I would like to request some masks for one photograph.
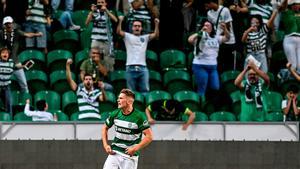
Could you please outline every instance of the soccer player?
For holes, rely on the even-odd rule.
[[[138,159],[139,154],[141,149],[147,146],[152,140],[152,131],[146,117],[144,113],[141,112],[134,109],[133,104],[135,98],[135,94],[131,90],[127,89],[122,89],[118,97],[118,109],[114,110],[106,120],[103,126],[102,131],[102,141],[105,151],[109,154],[104,165],[103,169],[137,169]],[[108,144],[108,139],[107,137],[108,133],[108,129],[114,125],[115,127],[116,135],[111,145]],[[142,140],[142,134],[146,135]]]

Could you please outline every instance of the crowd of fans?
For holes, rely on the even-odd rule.
[[[90,118],[101,118],[99,110],[99,102],[106,100],[106,91],[114,92],[114,86],[107,81],[109,74],[115,70],[115,64],[114,51],[117,49],[126,51],[125,76],[127,83],[124,87],[139,92],[145,97],[150,90],[149,73],[146,61],[146,52],[148,48],[158,53],[168,49],[182,50],[186,55],[193,53],[191,70],[186,69],[195,77],[196,92],[200,98],[206,97],[206,102],[212,102],[215,106],[214,111],[219,110],[219,102],[227,104],[230,93],[223,92],[220,80],[220,74],[226,71],[240,71],[233,83],[240,89],[241,97],[241,112],[237,115],[240,121],[265,121],[268,112],[266,92],[271,90],[269,73],[277,74],[280,70],[275,68],[274,64],[279,64],[281,69],[286,69],[288,75],[283,81],[290,80],[299,81],[300,65],[300,0],[294,0],[229,0],[172,0],[168,1],[160,0],[97,0],[91,1],[85,10],[89,12],[85,19],[85,25],[77,25],[72,15],[85,2],[70,0],[30,0],[21,2],[14,0],[1,0],[1,13],[2,27],[0,34],[1,59],[0,64],[0,92],[4,110],[13,116],[11,90],[10,92],[11,75],[15,76],[20,86],[21,92],[28,93],[29,91],[24,69],[30,69],[32,62],[20,63],[18,56],[22,51],[30,49],[41,50],[45,55],[54,48],[48,42],[51,35],[60,30],[70,30],[79,34],[92,24],[89,49],[89,54],[80,66],[79,78],[76,82],[72,77],[72,72],[77,72],[72,68],[73,59],[66,60],[66,78],[71,90],[76,91],[79,110],[79,119]],[[195,116],[194,112],[177,101],[170,101],[172,105],[170,109],[166,105],[169,101],[163,100],[152,105],[148,105],[145,111],[150,123],[154,123],[154,119],[149,112],[157,108],[157,112],[171,113],[171,115],[158,115],[156,120],[183,120],[172,116],[174,112],[180,117],[185,113],[189,118],[184,129],[194,120]],[[282,112],[286,120],[298,120],[299,108],[297,99],[298,93],[298,85],[290,85],[283,95]],[[286,57],[285,63],[276,63],[272,62],[273,53],[278,51],[277,47],[283,51]],[[48,109],[45,102],[38,110],[36,119],[46,119],[53,120],[52,116],[46,114],[49,118],[39,116]],[[25,112],[28,116],[34,116],[34,111],[29,110],[29,101],[26,101]],[[281,33],[285,34],[281,40],[277,35]],[[19,3],[18,8],[13,3]]]

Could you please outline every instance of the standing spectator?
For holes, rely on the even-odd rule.
[[[287,8],[286,10],[281,13],[281,17],[282,29],[283,29],[285,34],[283,42],[283,46],[285,54],[287,58],[288,62],[292,64],[291,67],[296,70],[299,75],[300,71],[300,15],[299,17],[300,1],[298,0],[290,0],[289,2],[285,1],[283,5],[282,4],[283,8]]]
[[[223,30],[221,26],[221,23],[225,23],[228,31],[229,33],[229,40],[220,46],[218,61],[219,65],[218,66],[220,71],[232,70],[235,67],[234,62],[235,40],[234,31],[233,33],[232,18],[230,12],[228,8],[218,4],[218,0],[206,0],[205,3],[206,8],[210,10],[207,13],[207,17],[210,22],[215,26],[216,34],[217,35],[219,36],[223,34]]]
[[[106,100],[106,96],[103,84],[100,86],[100,90],[93,87],[93,79],[92,75],[88,74],[85,74],[83,79],[83,83],[77,85],[74,81],[71,76],[71,71],[70,66],[73,62],[72,59],[68,59],[66,63],[66,74],[67,80],[70,86],[71,90],[76,91],[78,104],[79,108],[79,113],[78,119],[92,118],[96,118],[101,119],[101,115],[100,117],[98,106],[99,108],[99,101],[104,101]]]
[[[148,69],[146,65],[146,53],[148,41],[158,37],[159,35],[159,28],[158,30],[159,23],[159,19],[155,18],[155,29],[153,33],[144,35],[141,35],[142,29],[142,21],[134,21],[132,27],[132,34],[123,31],[121,27],[124,17],[120,15],[119,22],[117,28],[117,32],[123,39],[125,43],[127,55],[126,64],[126,74],[127,86],[130,90],[142,92],[145,95],[149,90],[149,73]]]
[[[49,13],[45,13],[45,7],[49,5],[49,4],[48,0],[28,0],[28,8],[26,12],[27,15],[26,20],[25,31],[28,32],[40,32],[43,34],[42,35],[36,38],[26,38],[26,47],[29,48],[37,47],[37,48],[42,50],[46,55],[47,51],[47,42],[46,23],[50,24],[50,15]]]
[[[9,86],[11,82],[11,79],[10,79],[13,72],[14,66],[15,66],[13,61],[10,57],[10,52],[8,48],[5,47],[0,49],[0,91],[0,97],[3,102],[5,106],[5,111],[9,113],[11,113],[10,114],[12,118],[12,101],[10,88]]]
[[[288,88],[286,95],[286,100],[283,100],[282,103],[282,108],[284,115],[286,121],[298,121],[299,119],[298,114],[299,116],[300,109],[298,103],[298,94],[299,90],[298,86],[294,85],[290,85]]]
[[[37,33],[25,32],[21,31],[18,25],[14,23],[13,18],[9,16],[6,16],[3,20],[3,28],[0,32],[0,47],[7,47],[11,52],[10,56],[14,62],[15,65],[21,65],[18,58],[20,42],[21,42],[21,37],[24,36],[28,38],[37,37],[42,35],[42,33],[38,32]],[[18,67],[20,68],[14,70],[14,74],[18,80],[18,82],[20,86],[22,92],[29,92],[28,89],[27,83],[24,71],[23,66]]]
[[[266,99],[264,92],[266,91],[266,88],[269,84],[270,83],[268,75],[257,67],[254,63],[253,61],[249,61],[247,65],[241,73],[239,74],[235,80],[234,84],[242,90],[241,103],[241,108],[240,121],[264,121],[267,112],[267,108]],[[246,78],[246,80],[242,79]]]
[[[98,88],[100,88],[103,84],[105,90],[113,91],[113,87],[109,83],[103,82],[105,77],[108,75],[108,72],[106,68],[103,63],[102,58],[103,53],[100,53],[100,49],[97,47],[93,47],[92,49],[91,47],[89,54],[90,56],[91,57],[83,61],[80,67],[80,75],[81,81],[84,81],[84,78],[85,74],[91,74],[93,78],[94,86],[96,86]]]
[[[217,67],[217,60],[219,49],[220,44],[227,41],[229,38],[229,33],[224,22],[220,24],[224,33],[224,36],[217,35],[212,23],[208,21],[204,21],[201,31],[193,34],[188,38],[189,43],[195,46],[193,63],[192,68],[195,78],[197,86],[197,91],[200,96],[204,96],[206,92],[207,86],[216,91],[220,89],[219,77]]]
[[[190,109],[180,102],[176,100],[160,100],[152,103],[145,109],[145,112],[147,116],[148,120],[150,124],[154,124],[156,119],[157,120],[162,121],[166,120],[177,121],[181,121],[182,119],[182,115],[186,115],[189,116],[188,120],[184,125],[183,123],[182,129],[185,130],[189,127],[188,126],[192,124],[195,118],[195,113],[190,110]],[[151,115],[152,111],[153,112],[157,113],[157,114],[154,121],[154,119]]]
[[[28,99],[27,98],[26,103],[24,110],[25,115],[32,117],[32,121],[54,121],[54,119],[53,115],[49,112],[47,112],[48,108],[48,105],[45,100],[40,100],[36,102],[37,111],[31,111],[30,108],[30,100]]]
[[[114,58],[112,57],[113,47],[113,36],[112,25],[111,21],[116,22],[118,21],[115,15],[111,11],[107,9],[107,5],[106,0],[97,0],[97,5],[92,4],[91,9],[92,10],[89,14],[86,20],[86,25],[88,26],[91,21],[93,22],[93,27],[91,37],[92,41],[91,43],[91,47],[99,47],[104,55],[103,62],[108,71],[113,71],[114,62]]]
[[[74,5],[74,0],[63,0],[65,1],[65,5],[64,8],[65,6],[65,11],[73,11]],[[61,0],[51,0],[51,5],[54,10],[58,10],[59,7],[61,3]]]
[[[291,63],[287,63],[286,68],[287,66],[287,69],[291,72],[292,76],[296,78],[297,81],[300,81],[300,76],[297,71],[293,68],[292,69],[292,64]]]
[[[109,154],[102,169],[118,169],[138,169],[138,158],[140,154],[140,150],[148,145],[152,142],[152,131],[145,115],[145,114],[134,109],[133,104],[135,98],[135,94],[131,91],[127,89],[122,89],[118,97],[118,108],[112,112],[110,114],[102,128],[102,139],[103,147],[106,153]],[[108,143],[108,130],[115,124],[115,128],[116,136],[112,142],[111,147]],[[144,136],[142,139],[142,134]]]
[[[260,15],[262,18],[263,23],[267,24],[267,23],[270,18],[272,14],[273,9],[271,5],[268,0],[248,0],[246,2],[248,6],[250,16],[251,15]]]
[[[275,10],[274,11],[272,15],[268,21],[267,24],[264,24],[260,15],[251,15],[250,18],[251,25],[244,33],[242,37],[242,42],[246,43],[246,48],[248,56],[251,55],[258,61],[261,63],[260,69],[265,72],[267,73],[268,71],[268,66],[266,54],[267,42],[268,34],[269,30],[273,28],[273,22],[278,12],[279,11]]]

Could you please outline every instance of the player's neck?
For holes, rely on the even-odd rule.
[[[133,106],[129,106],[123,109],[123,114],[128,115],[133,111]]]

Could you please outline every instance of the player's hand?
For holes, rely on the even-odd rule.
[[[135,153],[136,152],[139,150],[135,147],[137,146],[132,146],[134,147],[130,147],[126,149],[125,153],[129,155],[129,156],[133,156]]]
[[[112,150],[110,145],[108,145],[104,147],[106,152],[111,155],[114,155],[116,153]]]
[[[187,129],[189,125],[190,124],[185,124],[187,123],[183,124],[182,129],[183,130],[187,130]]]

